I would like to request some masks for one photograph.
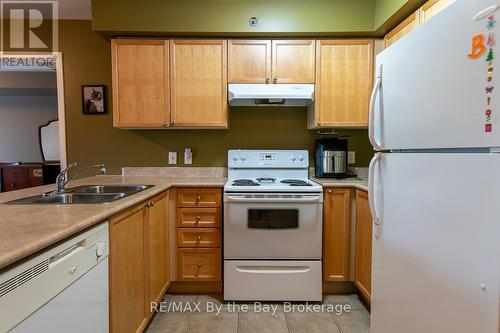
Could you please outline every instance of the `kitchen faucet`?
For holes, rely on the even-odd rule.
[[[83,172],[90,169],[95,168],[100,168],[99,172],[100,172],[101,175],[106,175],[107,173],[106,169],[104,164],[98,164],[86,167],[80,170],[66,180],[66,176],[67,176],[69,170],[74,167],[77,166],[77,163],[72,163],[63,170],[59,174],[56,179],[56,187],[55,194],[61,194],[66,192],[65,186],[68,183]]]

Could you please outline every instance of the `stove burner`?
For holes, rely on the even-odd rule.
[[[256,178],[256,181],[260,183],[274,183],[276,180],[276,178],[267,177],[264,177],[260,178]]]
[[[233,181],[232,186],[260,186],[260,184],[259,184],[254,181],[250,179],[235,179],[237,180]]]
[[[303,180],[293,179],[285,179],[281,181],[281,183],[288,184],[291,186],[312,186],[311,184]]]

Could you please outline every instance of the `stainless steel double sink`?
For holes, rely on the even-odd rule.
[[[131,195],[142,191],[154,186],[155,185],[85,185],[67,189],[64,193],[51,192],[40,195],[28,197],[6,202],[6,204],[102,204],[111,202]]]

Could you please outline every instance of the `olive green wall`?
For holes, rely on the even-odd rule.
[[[284,36],[288,35],[341,36],[355,35],[362,36],[382,36],[406,17],[426,0],[182,0],[159,0],[109,0],[105,1],[92,0],[93,29],[107,36],[126,35],[205,35],[236,36]],[[253,16],[259,17],[258,27],[250,27],[247,20]]]
[[[374,19],[374,27],[377,28],[381,25],[386,21],[404,5],[409,0],[376,0],[375,6]]]
[[[274,34],[282,35],[291,34],[295,35],[346,34],[373,31],[374,0],[181,0],[141,0],[92,0],[93,30],[103,32],[111,32],[111,34],[136,34],[140,33],[157,34],[225,35],[264,35],[268,36]],[[259,17],[259,25],[255,28],[249,26],[248,21],[251,16]]]
[[[402,21],[426,2],[428,0],[376,0],[374,11],[374,29],[376,35],[384,35]]]
[[[59,48],[63,54],[64,68],[67,138],[68,162],[77,162],[83,165],[104,162],[112,172],[118,172],[121,166],[167,166],[167,151],[178,151],[178,162],[182,162],[183,148],[190,147],[193,151],[193,166],[225,166],[227,162],[227,149],[234,148],[299,149],[309,149],[312,153],[316,132],[306,130],[306,108],[229,108],[229,130],[125,130],[112,128],[112,113],[104,115],[82,115],[80,85],[85,84],[104,84],[108,86],[108,98],[109,110],[112,110],[111,97],[111,65],[109,41],[91,30],[91,21],[60,21]],[[367,166],[373,153],[367,138],[367,130],[348,130],[339,132],[349,135],[350,149],[357,152],[357,166]]]

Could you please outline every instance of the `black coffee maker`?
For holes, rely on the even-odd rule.
[[[315,173],[316,177],[325,178],[344,178],[348,177],[347,166],[347,158],[348,148],[347,139],[343,138],[324,138],[316,140],[315,148]]]

